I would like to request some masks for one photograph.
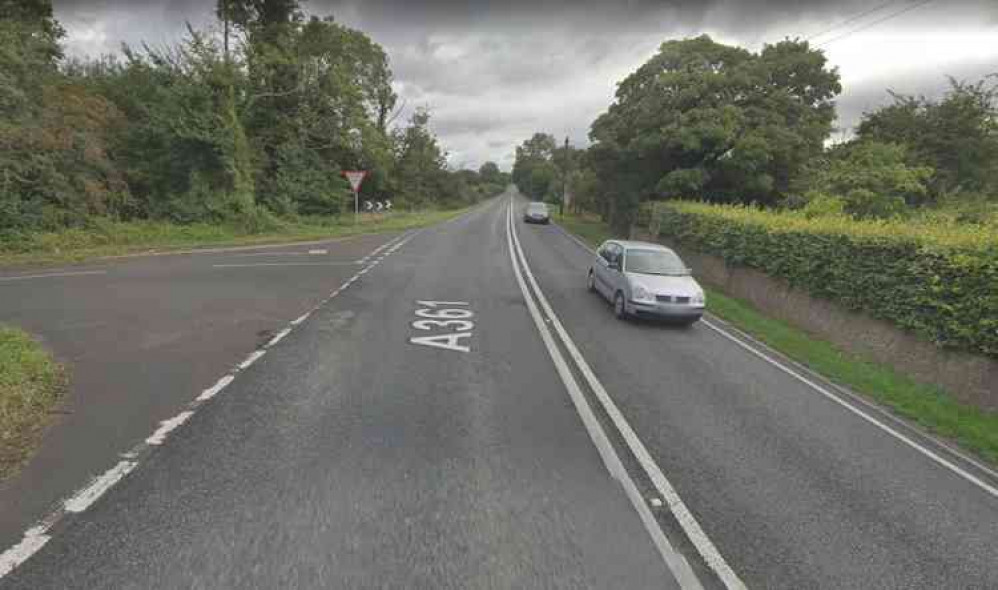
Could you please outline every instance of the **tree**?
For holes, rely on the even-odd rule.
[[[516,155],[512,175],[513,182],[526,194],[537,201],[543,199],[550,194],[552,186],[558,175],[556,167],[552,161],[556,147],[556,142],[553,136],[543,133],[536,133],[516,148]]]
[[[619,191],[614,208],[620,218],[616,223],[625,226],[640,200],[661,197],[705,198],[711,200],[774,203],[787,189],[809,159],[820,153],[834,118],[833,98],[840,90],[837,71],[828,68],[823,54],[802,41],[788,40],[765,46],[759,54],[717,43],[705,35],[697,38],[663,43],[658,53],[619,84],[613,105],[593,123],[589,136],[596,146],[594,168]]]
[[[833,151],[826,166],[817,173],[813,183],[813,191],[808,195],[812,201],[820,195],[839,197],[844,201],[844,211],[857,217],[890,217],[904,212],[909,204],[920,202],[927,193],[926,185],[934,172],[929,167],[911,167],[906,164],[906,150],[902,145],[872,141],[860,141],[852,144],[839,146]]]
[[[858,138],[886,142],[899,142],[907,146],[908,162],[914,166],[929,166],[937,172],[930,186],[932,195],[937,196],[953,192],[992,192],[998,194],[998,168],[993,163],[998,160],[998,86],[988,83],[987,79],[974,83],[961,82],[950,78],[950,91],[939,101],[891,93],[895,103],[865,115],[857,129]]]
[[[487,161],[481,165],[478,172],[483,182],[495,184],[501,184],[502,178],[502,174],[497,164],[491,161]]]
[[[394,132],[395,156],[395,192],[402,201],[412,206],[421,207],[432,201],[436,189],[440,189],[446,175],[446,160],[445,155],[438,145],[435,137],[428,127],[430,116],[428,109],[420,108],[412,115],[408,126]],[[445,187],[451,189],[446,192],[453,196],[454,187]]]

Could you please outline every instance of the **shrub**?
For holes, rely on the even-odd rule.
[[[835,301],[850,309],[863,311],[924,336],[941,346],[959,348],[998,357],[998,232],[986,225],[962,225],[938,220],[934,223],[893,220],[856,220],[843,216],[808,217],[805,211],[774,212],[746,206],[724,206],[672,201],[656,207],[660,233],[704,252],[720,256],[730,264],[752,267],[784,280],[814,295]]]

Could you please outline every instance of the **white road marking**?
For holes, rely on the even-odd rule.
[[[114,467],[95,479],[92,483],[69,498],[64,504],[65,511],[73,513],[83,512],[113,486],[138,465],[133,461],[121,461]]]
[[[51,538],[48,532],[67,513],[83,512],[112,487],[139,465],[138,459],[144,450],[161,445],[169,433],[190,418],[201,404],[211,399],[232,382],[236,376],[230,373],[222,377],[211,387],[203,391],[190,405],[192,409],[161,423],[160,427],[146,440],[120,456],[128,460],[121,461],[112,468],[64,501],[61,508],[49,513],[41,523],[26,530],[21,542],[0,553],[0,579],[12,571],[44,546]],[[310,317],[311,313],[333,298],[358,278],[356,274],[347,283],[332,293],[321,303],[292,321],[287,328],[273,338],[265,347],[270,347]],[[0,278],[10,280],[56,276],[73,276],[83,274],[106,274],[107,271],[87,271],[76,273],[53,273],[42,275]],[[262,349],[253,352],[237,367],[237,371],[248,367],[267,352]],[[380,246],[375,252],[379,251],[395,241],[399,248],[419,231],[399,236],[393,240]],[[172,252],[163,254],[198,253],[208,253],[209,251],[194,252]],[[230,251],[228,248],[214,251]],[[390,254],[385,252],[381,259]]]
[[[998,489],[921,444],[913,440],[843,399],[837,394],[807,378],[778,360],[770,356],[729,333],[727,330],[704,319],[703,324],[768,363],[786,373],[874,425],[933,461],[979,487],[990,495],[998,497]],[[954,449],[950,449],[940,443],[948,451],[987,473],[994,475],[994,471],[988,467]],[[557,225],[561,231],[590,253],[595,254],[594,250],[566,230]],[[865,400],[858,400],[867,405],[871,404]]]
[[[29,275],[7,276],[0,277],[0,281],[13,281],[35,279],[61,277],[85,276],[98,275],[107,275],[107,270],[96,270],[94,271],[84,271],[66,272],[48,273]]]
[[[760,351],[757,350],[709,322],[701,320],[708,327],[769,364],[779,369],[875,426],[920,453],[936,462],[936,463],[977,486],[994,497],[998,497],[998,489],[972,474],[945,458],[885,424],[844,400],[839,396]]]
[[[308,251],[309,256],[310,255],[324,255],[328,254],[328,250],[324,249],[312,249]]]
[[[287,327],[274,335],[267,343],[265,347],[269,348],[275,345],[279,342],[291,332],[292,327]]]
[[[916,441],[908,437],[847,401],[840,396],[794,370],[779,360],[746,343],[723,328],[704,319],[703,324],[771,365],[788,374],[809,387],[869,422],[938,464],[979,487],[991,496],[998,496],[998,489]],[[950,449],[943,443],[938,443],[951,453],[985,472],[994,475],[994,471],[988,467],[954,449]],[[560,226],[556,226],[565,235],[570,238],[588,252],[595,255],[595,251],[575,236]],[[878,409],[866,400],[858,399],[856,401]],[[747,334],[745,338],[752,339]]]
[[[685,533],[710,568],[714,571],[729,590],[743,590],[747,587],[726,561],[720,552],[706,534],[700,525],[610,397],[566,331],[538,285],[520,244],[515,225],[512,221],[512,201],[509,208],[511,233],[517,252],[522,259],[525,274],[537,298],[564,346],[628,447],[656,488]]]
[[[512,203],[508,209],[506,233],[514,273],[534,323],[565,387],[587,431],[611,476],[620,482],[661,556],[683,590],[701,590],[702,586],[685,558],[675,550],[664,534],[639,492],[635,483],[626,470],[581,390],[566,361],[555,343],[549,327],[545,324],[522,275],[529,275],[529,268],[525,267],[521,270],[517,255],[514,251],[515,230],[512,225]]]
[[[0,578],[12,571],[44,546],[51,538],[47,533],[48,527],[43,525],[30,528],[25,532],[21,541],[0,554]]]
[[[231,383],[235,379],[234,375],[228,374],[219,379],[213,386],[203,391],[196,399],[196,401],[201,402],[209,400]]]
[[[255,350],[241,363],[237,366],[241,370],[245,370],[254,363],[267,352],[264,350]]]
[[[172,418],[160,422],[159,428],[151,435],[145,439],[146,444],[156,446],[161,445],[172,431],[180,426],[188,420],[193,415],[194,411],[185,411]]]

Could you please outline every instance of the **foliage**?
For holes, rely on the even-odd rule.
[[[821,153],[835,115],[832,98],[840,91],[837,71],[827,68],[824,55],[803,41],[789,40],[766,46],[758,54],[717,43],[707,36],[663,43],[657,54],[619,84],[614,103],[592,124],[593,160],[598,175],[616,188],[619,213],[629,220],[638,201],[663,197],[702,198],[715,201],[775,203],[787,191],[808,160]]]
[[[909,220],[880,220],[858,221],[846,216],[810,217],[799,211],[773,212],[749,206],[725,206],[688,202],[670,202],[657,209],[660,232],[705,252],[720,256],[731,264],[749,266],[784,279],[818,297],[830,299],[852,309],[864,311],[925,336],[941,346],[962,348],[998,357],[998,233],[987,227],[943,223],[914,223]]]
[[[536,133],[516,148],[516,154],[512,174],[512,181],[528,196],[534,200],[542,200],[554,190],[559,172],[553,160],[556,142],[553,136],[543,133]]]
[[[907,210],[907,205],[922,202],[927,194],[927,184],[933,173],[932,168],[906,165],[906,149],[900,145],[869,140],[836,147],[830,152],[825,164],[815,172],[811,181],[812,190],[823,194],[840,196],[845,204],[845,212],[859,218],[884,218],[901,214]]]
[[[57,403],[64,388],[64,381],[62,370],[40,344],[18,329],[0,325],[0,480],[10,475],[26,458],[39,439],[53,407]]]
[[[965,191],[988,191],[998,196],[998,117],[998,87],[987,78],[975,83],[962,82],[951,78],[949,91],[940,101],[892,93],[895,103],[866,114],[857,129],[857,135],[860,140],[877,140],[885,142],[897,142],[907,146],[908,163],[917,166],[927,166],[936,171],[930,187],[934,195]]]
[[[338,215],[351,207],[352,195],[341,171],[354,168],[370,171],[362,189],[362,198],[393,198],[398,208],[468,203],[486,194],[476,172],[471,182],[447,169],[445,155],[428,125],[428,114],[419,110],[408,127],[390,129],[397,107],[388,58],[383,48],[362,33],[327,18],[306,15],[296,0],[218,0],[216,14],[223,23],[223,37],[190,28],[183,42],[157,49],[124,47],[121,56],[87,60],[62,60],[61,29],[53,19],[50,0],[0,0],[0,232],[34,231],[86,226],[92,218],[166,220],[177,223],[231,223],[267,228],[276,224],[275,215],[289,220],[301,215]],[[496,168],[489,182],[501,179]]]
[[[938,433],[956,440],[993,462],[998,462],[998,414],[960,403],[934,387],[918,383],[886,366],[861,356],[847,353],[787,323],[766,316],[744,302],[707,287],[707,310],[785,354],[829,378],[892,408],[900,414],[914,420]],[[559,224],[594,247],[613,236],[606,224],[583,216],[560,217]]]

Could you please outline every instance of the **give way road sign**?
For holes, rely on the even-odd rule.
[[[353,191],[358,192],[360,187],[368,172],[366,171],[344,171],[344,174],[350,183]]]

